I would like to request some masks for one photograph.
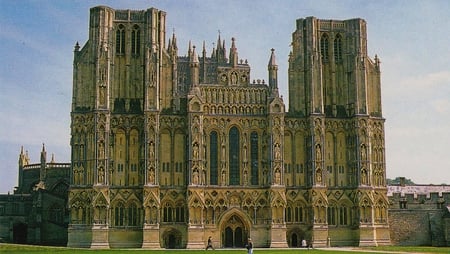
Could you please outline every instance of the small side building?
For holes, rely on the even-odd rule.
[[[70,169],[70,163],[56,163],[53,156],[50,162],[47,162],[47,154],[44,146],[42,147],[40,163],[31,164],[28,154],[22,147],[19,157],[19,169],[18,186],[15,188],[14,193],[0,194],[0,242],[47,245],[54,245],[65,246],[67,243],[67,236],[68,214],[67,205]]]
[[[390,202],[389,217],[389,222],[391,241],[393,245],[426,246],[450,246],[450,185],[423,185],[419,184],[413,185],[407,185],[402,181],[397,185],[392,185],[388,186],[388,197]]]

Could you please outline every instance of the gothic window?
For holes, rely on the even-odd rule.
[[[138,55],[140,54],[140,29],[138,25],[134,25],[133,27],[131,41],[132,39],[132,54],[137,56]]]
[[[210,184],[213,185],[217,185],[218,183],[218,149],[217,132],[214,131],[210,133]]]
[[[337,213],[337,208],[335,206],[331,206],[327,208],[327,217],[328,225],[337,225],[336,217]]]
[[[328,60],[328,42],[329,44],[328,36],[327,34],[323,34],[320,41],[320,49],[321,51],[322,61],[327,62]]]
[[[116,31],[116,54],[125,54],[125,28],[123,25],[119,25],[117,30]]]
[[[289,205],[286,209],[286,222],[292,222],[292,207],[290,206]]]
[[[305,219],[303,206],[298,205],[295,207],[294,214],[294,218],[296,222],[303,222],[304,220]]]
[[[166,203],[163,209],[163,222],[172,222],[173,220],[172,212],[172,208],[169,203]]]
[[[138,224],[138,209],[134,203],[128,207],[128,226],[137,226]]]
[[[252,132],[251,135],[251,145],[250,143],[251,152],[250,150],[251,156],[251,184],[254,185],[258,185],[258,180],[259,182],[258,175],[258,149],[258,135],[256,132]]]
[[[232,185],[239,185],[240,183],[240,177],[239,156],[240,152],[239,141],[240,140],[239,135],[239,131],[236,127],[232,127],[229,132],[229,167],[230,171],[229,176],[229,184]]]
[[[334,42],[334,54],[335,62],[337,62],[338,63],[342,61],[342,39],[340,34],[338,34],[335,39]]]
[[[175,221],[178,222],[184,222],[184,208],[183,203],[178,203],[180,204],[177,204],[175,211]]]
[[[125,224],[125,209],[122,203],[118,203],[114,209],[114,217],[115,221],[114,221],[115,226],[124,226]]]
[[[349,212],[349,208],[345,206],[339,208],[339,224],[342,225],[348,225],[348,218]]]

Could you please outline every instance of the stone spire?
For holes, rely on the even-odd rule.
[[[26,153],[25,155],[23,146],[21,146],[21,150],[19,156],[19,167],[22,167],[27,165]]]
[[[190,58],[192,54],[192,47],[191,42],[189,39],[188,52],[188,57]]]
[[[274,52],[275,51],[272,47],[271,52],[271,54],[268,65],[269,79],[269,83],[270,95],[272,98],[280,96],[279,95],[278,91],[277,76],[278,66],[276,63],[276,58]]]
[[[232,44],[230,49],[230,53],[229,60],[230,58],[230,63],[233,67],[237,66],[238,62],[238,54],[237,49],[235,45],[235,39],[233,36],[232,40]]]
[[[34,189],[36,190],[41,189],[45,189],[46,170],[46,158],[47,154],[45,148],[45,144],[43,144],[40,160],[41,163],[40,168],[40,173],[39,182],[35,187]]]
[[[190,72],[191,78],[191,86],[194,87],[198,86],[199,82],[199,60],[197,54],[195,50],[196,47],[194,45],[193,48],[190,58],[190,65],[189,63],[191,74]]]

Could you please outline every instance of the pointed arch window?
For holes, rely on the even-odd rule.
[[[137,226],[138,224],[138,218],[139,212],[137,207],[133,202],[128,208],[128,226]]]
[[[168,203],[166,203],[163,209],[163,221],[166,222],[173,222],[173,211],[172,206]]]
[[[328,36],[327,34],[323,34],[320,41],[320,47],[322,59],[322,61],[328,61],[328,55],[329,51],[328,47],[329,41]]]
[[[349,219],[349,207],[345,206],[340,207],[339,210],[339,224],[342,225],[348,225]]]
[[[229,178],[229,184],[232,185],[240,185],[240,170],[239,163],[240,159],[239,154],[240,156],[239,135],[239,131],[236,127],[232,127],[229,132],[229,171],[230,169]]]
[[[213,131],[210,134],[210,184],[213,185],[217,185],[218,183],[218,149],[217,132]]]
[[[335,205],[334,205],[327,207],[327,219],[328,225],[337,225],[336,216],[337,218],[337,209]]]
[[[138,56],[140,53],[140,29],[138,25],[134,25],[133,28],[131,36],[132,48],[132,54],[136,56]]]
[[[257,132],[252,132],[250,138],[251,136],[250,146],[251,150],[250,153],[251,159],[251,184],[254,185],[258,185],[258,180],[259,182],[258,175],[258,149],[258,136]]]
[[[115,206],[114,210],[115,226],[123,226],[125,225],[124,220],[125,222],[125,209],[122,203],[118,203],[116,207]]]
[[[338,62],[342,62],[342,38],[340,34],[338,34],[335,39],[334,42],[334,52],[335,62],[340,63]]]
[[[116,31],[116,54],[125,54],[125,28],[123,25],[119,25],[117,30]]]

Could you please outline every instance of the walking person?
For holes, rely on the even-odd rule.
[[[214,248],[212,244],[212,238],[213,237],[209,236],[207,243],[206,249],[204,250],[208,250],[210,247],[213,251],[214,249]]]
[[[248,243],[247,241],[246,247],[248,251],[248,254],[253,254],[253,246],[251,238],[248,238]]]

